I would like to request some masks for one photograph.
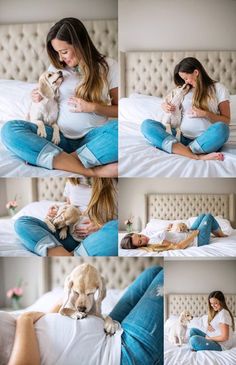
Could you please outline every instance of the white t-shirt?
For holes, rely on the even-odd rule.
[[[187,239],[191,232],[172,232],[164,230],[156,232],[146,231],[147,232],[143,233],[149,237],[149,244],[163,243],[164,240],[167,240],[173,243],[178,243],[182,241],[183,240]],[[198,240],[196,236],[193,241],[189,246],[197,246],[197,244]]]
[[[121,336],[122,332],[121,326],[114,336],[106,336],[104,332],[104,321],[100,318],[93,316],[89,316],[81,320],[77,320],[55,313],[46,315],[37,321],[35,325],[35,329],[39,345],[41,360],[41,365],[63,365],[67,364],[72,365],[120,365],[121,343]],[[7,364],[11,353],[14,339],[15,329],[15,319],[8,313],[4,312],[0,312],[0,364]]]
[[[71,204],[77,206],[83,213],[87,208],[87,207],[91,198],[92,189],[91,186],[84,184],[73,185],[70,181],[67,181],[65,187],[63,195],[67,198],[69,198]]]
[[[212,337],[220,336],[221,335],[220,326],[218,325],[222,324],[226,324],[229,325],[229,339],[226,341],[222,342],[218,342],[221,346],[223,350],[227,350],[233,347],[233,338],[232,321],[231,317],[228,311],[224,309],[223,309],[219,312],[218,312],[211,322],[211,326],[216,330],[213,332],[207,331],[207,336]]]
[[[64,79],[60,87],[59,110],[59,114],[57,122],[60,129],[64,136],[71,139],[77,139],[81,138],[94,128],[103,125],[107,122],[108,118],[104,116],[94,113],[70,112],[71,106],[72,105],[68,105],[68,100],[70,96],[75,96],[75,91],[79,84],[82,80],[81,76],[78,72],[71,68],[66,67],[62,70]],[[116,61],[110,58],[106,58],[109,68],[107,79],[107,84],[104,88],[102,94],[102,100],[107,101],[105,100],[110,99],[109,94],[109,90],[118,87],[118,65]],[[49,68],[49,71],[58,71],[52,64]]]
[[[206,118],[201,118],[191,117],[191,114],[190,114],[192,107],[193,90],[191,89],[185,96],[182,104],[183,110],[182,109],[183,115],[181,125],[181,131],[184,136],[192,139],[196,138],[204,132],[212,123]],[[213,99],[211,99],[208,105],[210,111],[216,114],[220,114],[219,107],[218,107],[221,102],[228,100],[230,100],[230,96],[228,91],[225,86],[217,82],[215,85],[216,97]],[[220,122],[220,117],[219,120]]]

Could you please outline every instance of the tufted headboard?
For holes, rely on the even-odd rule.
[[[35,23],[31,24],[22,24],[0,25],[0,51],[1,55],[0,62],[0,79],[13,79],[31,82],[36,82],[43,71],[47,69],[49,65],[49,62],[45,47],[46,37],[50,27],[55,23]],[[100,52],[112,58],[117,59],[117,20],[110,19],[112,20],[87,20],[83,21],[95,45]]]
[[[174,66],[182,59],[189,56],[196,57],[203,65],[212,78],[221,82],[228,88],[231,94],[236,94],[236,51],[151,51],[131,51],[126,53],[120,52],[120,93],[121,97],[128,96],[132,93],[138,93],[159,96],[163,96],[174,86],[173,81],[173,76]]]
[[[165,296],[165,318],[167,318],[171,315],[178,315],[185,310],[189,310],[194,317],[198,317],[207,314],[208,308],[207,299],[209,294],[169,294]],[[235,318],[236,316],[236,294],[226,294],[225,296],[227,305]]]
[[[104,277],[106,281],[107,288],[125,289],[138,275],[141,272],[146,268],[150,266],[157,265],[163,266],[163,258],[130,258],[112,257],[76,258],[56,258],[54,257],[44,261],[44,291],[50,290],[59,286],[63,287],[65,278],[77,265],[82,263],[87,262],[95,266]]]
[[[234,194],[162,194],[155,193],[153,194],[145,194],[146,221],[145,226],[149,220],[153,218],[170,220],[181,219],[186,219],[192,216],[198,215],[201,213],[211,213],[214,215],[220,215],[232,222],[235,220],[235,198]]]

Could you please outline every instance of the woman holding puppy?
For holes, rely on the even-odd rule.
[[[117,62],[104,56],[95,48],[85,27],[77,18],[64,18],[55,24],[49,31],[46,43],[48,55],[51,62],[50,71],[62,70],[64,80],[60,88],[59,115],[57,122],[60,129],[60,143],[56,145],[52,143],[52,127],[46,126],[47,138],[42,138],[37,135],[37,126],[31,123],[17,120],[6,123],[2,131],[2,139],[7,148],[29,163],[49,169],[58,169],[89,176],[117,176],[118,144],[118,131],[117,120],[108,121],[108,118],[118,118],[118,77]],[[34,102],[42,99],[37,90],[32,95]]]
[[[188,247],[193,244],[197,246],[201,246],[209,244],[210,240],[211,233],[217,237],[223,237],[225,236],[215,218],[210,214],[200,214],[192,225],[189,232],[170,232],[172,224],[166,230],[155,233],[150,231],[148,235],[133,233],[127,234],[121,241],[121,248],[126,249],[132,249],[143,248],[147,251],[156,251],[160,252],[169,250],[184,249]]]
[[[65,239],[61,239],[57,230],[54,234],[45,222],[37,218],[30,216],[24,216],[17,219],[15,223],[15,231],[20,238],[24,246],[30,251],[40,256],[117,256],[118,245],[117,238],[118,227],[117,218],[117,187],[116,179],[106,178],[93,178],[92,185],[78,183],[78,179],[70,178],[67,182],[64,194],[68,203],[75,205],[82,211],[83,215],[82,222],[70,229],[69,233]],[[47,215],[52,219],[57,213],[55,207],[51,207]]]
[[[229,135],[230,112],[229,93],[225,86],[211,79],[202,65],[196,58],[191,57],[187,57],[176,65],[174,71],[174,81],[177,87],[187,84],[191,86],[184,98],[182,105],[181,138],[180,142],[172,135],[166,132],[164,125],[158,121],[150,120],[145,120],[142,124],[141,129],[143,134],[148,141],[156,147],[168,153],[173,153],[197,160],[224,160],[223,154],[219,152],[228,139]],[[166,113],[171,113],[175,111],[175,106],[170,103],[163,102],[162,107]]]
[[[220,351],[230,349],[233,345],[233,334],[235,327],[234,320],[233,316],[226,303],[224,294],[220,291],[214,291],[209,294],[208,299],[208,323],[207,332],[205,333],[196,328],[191,328],[190,333],[190,337],[189,342],[192,349],[196,351],[209,350],[216,351]]]

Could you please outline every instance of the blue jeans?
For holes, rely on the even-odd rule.
[[[65,240],[60,239],[58,231],[52,233],[47,226],[46,223],[36,218],[28,216],[23,216],[16,220],[15,225],[15,230],[25,247],[30,251],[40,256],[47,256],[48,249],[60,246],[64,247],[69,252],[76,250],[76,255],[83,256],[118,256],[118,222],[114,220],[108,222],[98,231],[89,235],[80,243],[74,239],[69,233]],[[83,248],[80,250],[80,245]]]
[[[181,138],[181,143],[189,147],[192,152],[196,154],[203,154],[218,151],[225,144],[229,137],[229,126],[222,122],[217,122],[212,125],[198,137],[196,139],[192,140],[183,136]],[[166,132],[165,126],[161,123],[157,121],[148,119],[144,120],[141,126],[141,131],[146,139],[153,145],[158,148],[168,153],[172,153],[173,144],[179,141],[172,135]]]
[[[214,217],[209,213],[207,214],[203,214],[199,215],[192,225],[190,229],[193,230],[199,230],[198,239],[198,246],[201,246],[209,244],[210,240],[210,235],[220,229],[220,227],[218,223]]]
[[[53,130],[50,126],[46,126],[47,138],[42,138],[37,135],[37,126],[32,123],[20,120],[6,122],[1,131],[2,141],[7,148],[22,159],[33,165],[40,166],[49,169],[53,169],[53,160],[55,156],[64,151],[64,152],[71,153],[75,151],[83,165],[87,168],[110,163],[118,161],[118,125],[117,120],[111,121],[102,126],[95,128],[90,131],[83,137],[75,140],[64,137],[62,133],[60,133],[60,142],[58,146],[51,142]]]
[[[147,269],[142,273],[139,276],[128,289],[109,315],[114,319],[119,321],[123,329],[122,340],[121,365],[163,365],[163,296],[162,292],[164,271],[161,267],[155,266]]]
[[[196,328],[191,328],[190,331],[190,336],[189,343],[191,348],[196,351],[208,350],[215,351],[222,351],[222,349],[219,343],[205,338],[206,334],[202,331]]]

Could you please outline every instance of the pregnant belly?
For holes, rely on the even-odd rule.
[[[186,115],[184,117],[183,115],[181,126],[181,131],[184,136],[189,138],[193,139],[197,137],[203,133],[204,131],[208,129],[208,127],[212,124],[205,118],[192,118]]]

